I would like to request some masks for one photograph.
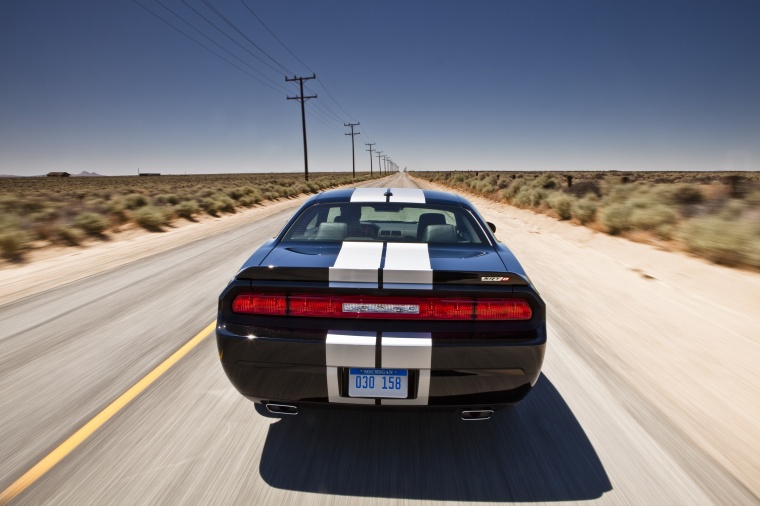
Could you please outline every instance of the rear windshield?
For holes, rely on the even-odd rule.
[[[333,204],[315,204],[303,211],[284,236],[284,241],[311,241],[324,242],[347,241],[380,241],[435,243],[462,243],[479,244],[488,243],[488,239],[472,214],[464,208],[421,204],[370,203],[337,203]]]

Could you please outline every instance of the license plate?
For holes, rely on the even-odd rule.
[[[375,369],[351,368],[349,371],[349,397],[407,398],[408,394],[408,371],[396,369]]]

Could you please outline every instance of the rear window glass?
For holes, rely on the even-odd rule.
[[[348,241],[379,241],[437,243],[464,243],[477,244],[488,243],[486,236],[473,215],[464,208],[423,204],[367,203],[337,203],[333,204],[315,204],[303,211],[284,236],[284,241],[308,241],[325,242]]]

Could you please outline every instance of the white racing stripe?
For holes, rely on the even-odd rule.
[[[329,331],[326,338],[326,373],[329,402],[357,404],[374,404],[374,399],[350,398],[339,396],[338,367],[356,367],[375,368],[376,332],[351,332]]]
[[[379,242],[344,242],[333,266],[329,268],[329,285],[332,289],[336,287],[363,288],[378,288],[378,271],[381,263],[383,244]]]
[[[385,202],[386,198],[384,195],[386,188],[356,188],[352,194],[350,200],[352,202]]]
[[[392,203],[425,203],[425,198],[423,190],[412,188],[391,188],[391,195],[389,201],[385,194],[388,189],[384,188],[356,188],[352,194],[350,200],[352,202],[384,202],[388,201]]]
[[[426,203],[423,190],[410,188],[393,188],[391,191],[393,195],[391,196],[389,201],[393,203]]]
[[[433,277],[433,272],[431,268],[428,245],[419,243],[389,243],[387,245],[383,275],[383,288],[410,289],[432,289]]]
[[[389,332],[382,335],[381,368],[415,369],[419,370],[418,390],[416,399],[381,399],[381,405],[427,405],[429,400],[430,378],[430,371],[432,363],[432,338],[430,333],[397,333]]]

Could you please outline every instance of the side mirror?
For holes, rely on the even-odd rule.
[[[488,226],[492,232],[493,233],[497,232],[496,231],[496,228],[494,224],[490,222],[486,222]]]

